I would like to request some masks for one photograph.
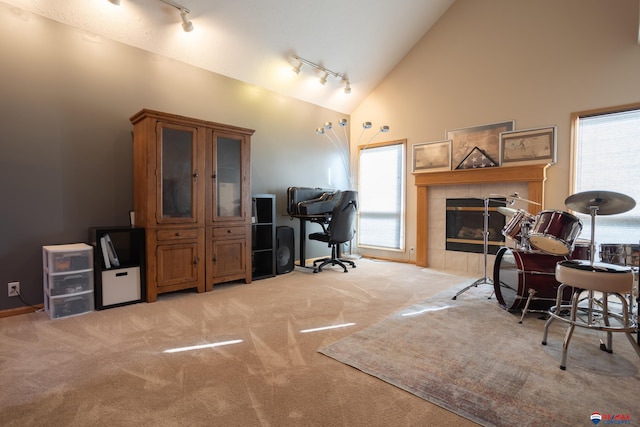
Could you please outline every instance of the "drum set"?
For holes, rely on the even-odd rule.
[[[555,277],[556,263],[566,260],[589,260],[593,266],[595,254],[594,232],[596,216],[619,214],[635,208],[635,202],[632,198],[619,193],[599,191],[578,193],[567,198],[564,203],[570,210],[591,215],[591,240],[578,239],[583,227],[582,221],[572,213],[556,210],[543,210],[535,216],[523,210],[500,207],[496,210],[509,218],[501,233],[512,242],[514,247],[503,247],[497,252],[493,271],[493,285],[497,300],[502,307],[510,311],[522,310],[521,322],[528,311],[546,311],[555,305],[557,290],[560,284]],[[600,249],[600,260],[605,263],[632,267],[636,273],[640,262],[640,245],[626,244],[601,244]],[[571,291],[570,287],[566,287],[562,300],[571,301]]]

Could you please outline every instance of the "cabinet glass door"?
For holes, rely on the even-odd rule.
[[[225,136],[215,136],[215,173],[216,177],[215,204],[215,216],[217,219],[224,218],[238,218],[243,216],[242,207],[243,198],[242,189],[242,181],[243,177],[242,164],[242,151],[243,141],[241,138]]]
[[[159,141],[158,152],[160,169],[158,173],[158,179],[157,222],[162,223],[196,222],[196,194],[195,190],[198,176],[198,172],[196,168],[196,129],[160,124],[158,129]]]

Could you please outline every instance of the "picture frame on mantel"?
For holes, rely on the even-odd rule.
[[[451,140],[452,160],[453,169],[457,169],[461,163],[476,147],[481,150],[489,157],[495,160],[500,158],[500,133],[512,131],[515,129],[515,120],[508,121],[445,131],[445,139]]]
[[[551,126],[549,127],[537,128],[500,133],[500,161],[503,166],[511,166],[533,164],[555,164],[557,160],[557,126]]]
[[[441,140],[443,141],[438,141],[414,144],[413,149],[412,163],[413,167],[413,173],[431,172],[440,171],[447,171],[451,170],[451,140]]]

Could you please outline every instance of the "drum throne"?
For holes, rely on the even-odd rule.
[[[545,324],[542,344],[546,346],[549,327],[554,320],[559,320],[568,324],[563,344],[562,358],[560,366],[562,370],[566,369],[568,346],[576,326],[607,332],[607,345],[601,342],[600,347],[603,351],[612,352],[612,333],[617,332],[625,334],[640,358],[640,346],[634,339],[631,333],[637,330],[637,326],[632,320],[626,298],[626,294],[631,294],[633,289],[633,272],[631,268],[602,263],[593,263],[582,260],[569,260],[556,263],[556,280],[561,283],[557,291],[556,305],[549,309],[549,318]],[[569,286],[574,289],[570,304],[562,304],[562,297],[564,288]],[[611,297],[617,299],[620,304],[620,310],[617,303],[615,312],[610,310],[609,305]],[[569,312],[568,317],[563,314]]]

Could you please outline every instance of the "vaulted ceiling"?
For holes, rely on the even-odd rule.
[[[351,113],[427,32],[455,0],[234,0],[120,0],[119,7],[106,0],[0,0],[4,3],[104,37],[292,97],[344,113]],[[304,64],[298,76],[291,71],[297,62],[293,54],[348,78],[352,91],[346,95],[342,79],[330,77],[324,86],[319,83],[323,73]],[[175,6],[185,7],[195,29],[190,32],[182,31],[179,10]]]

